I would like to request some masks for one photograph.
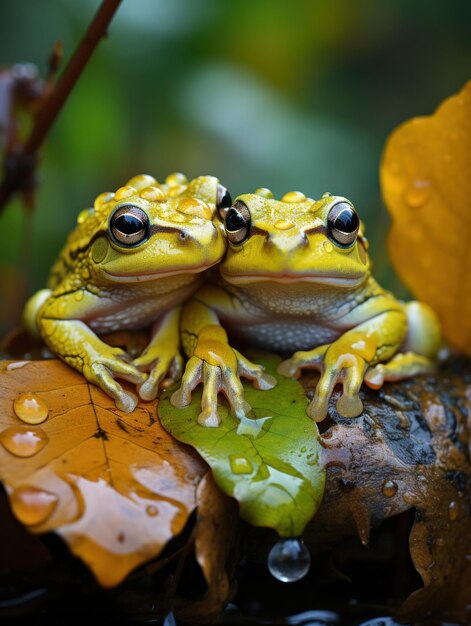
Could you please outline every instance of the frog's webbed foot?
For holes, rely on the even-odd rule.
[[[329,400],[336,385],[340,383],[343,387],[343,392],[337,402],[336,408],[339,414],[345,417],[355,417],[361,414],[363,407],[359,392],[367,366],[367,361],[353,350],[345,350],[340,343],[338,346],[335,342],[304,352],[297,352],[289,359],[279,364],[278,373],[288,377],[299,377],[302,368],[317,369],[321,374],[315,390],[314,396],[307,409],[308,414],[314,421],[321,421],[327,416]]]
[[[182,380],[180,389],[173,393],[170,401],[176,408],[182,408],[190,404],[192,391],[202,382],[203,388],[201,403],[201,412],[198,418],[200,424],[206,426],[218,426],[221,420],[217,410],[218,396],[220,392],[224,393],[235,416],[240,419],[251,411],[250,405],[245,401],[243,388],[240,378],[242,376],[252,380],[256,388],[265,390],[271,388],[276,384],[276,380],[271,376],[265,373],[262,367],[251,362],[238,352],[225,343],[213,340],[206,346],[204,342],[198,344],[194,354],[188,361]]]
[[[138,400],[137,396],[131,392],[125,390],[114,378],[121,378],[137,385],[142,384],[146,378],[146,374],[139,371],[133,364],[129,362],[130,358],[122,349],[103,344],[107,348],[100,348],[100,351],[84,359],[82,372],[88,381],[98,386],[106,393],[115,400],[117,408],[125,412],[129,412],[133,411],[137,404]]]
[[[177,381],[181,376],[183,369],[183,360],[178,350],[170,349],[166,346],[151,345],[137,358],[133,360],[133,365],[142,372],[149,372],[148,378],[141,384],[138,387],[139,396],[144,400],[149,401],[156,398],[161,386],[169,386]]]
[[[364,378],[365,383],[371,388],[375,389],[379,389],[385,381],[396,381],[412,377],[418,375],[426,375],[434,372],[436,368],[435,362],[431,359],[425,356],[411,352],[405,353],[398,353],[386,363],[380,363],[375,366],[368,369]]]

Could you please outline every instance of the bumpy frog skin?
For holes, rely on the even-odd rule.
[[[326,194],[317,202],[298,192],[289,192],[276,201],[269,190],[261,189],[255,193],[240,196],[223,216],[228,242],[227,254],[219,266],[220,276],[213,284],[205,284],[185,307],[182,319],[184,349],[190,357],[179,390],[172,395],[173,405],[180,407],[189,404],[194,386],[203,381],[202,409],[198,422],[208,426],[218,426],[217,397],[220,390],[225,394],[236,416],[241,417],[251,409],[244,400],[240,376],[251,378],[259,389],[270,388],[276,382],[230,345],[240,342],[288,355],[295,353],[280,364],[278,372],[288,377],[299,377],[302,368],[313,368],[320,371],[320,379],[307,412],[316,422],[326,418],[330,397],[337,383],[344,387],[337,404],[338,413],[349,418],[357,416],[363,411],[359,391],[363,381],[372,388],[379,388],[385,380],[395,380],[433,371],[441,340],[440,324],[430,307],[417,302],[402,303],[379,286],[371,275],[367,241],[356,211],[347,199]]]
[[[226,245],[215,207],[227,206],[227,192],[213,176],[201,176],[189,182],[182,174],[171,174],[162,185],[149,175],[136,176],[115,192],[103,193],[96,198],[93,208],[84,210],[79,214],[77,227],[71,234],[51,271],[47,289],[39,290],[26,304],[23,317],[25,325],[32,333],[40,334],[51,350],[113,398],[119,409],[130,413],[138,403],[136,395],[124,389],[114,378],[121,378],[135,384],[142,399],[151,400],[157,396],[160,382],[166,377],[175,380],[181,375],[182,361],[179,350],[179,326],[180,306],[202,283],[204,271],[221,260]],[[97,335],[117,330],[143,328],[152,325],[152,339],[144,352],[133,361],[122,349],[105,344]]]

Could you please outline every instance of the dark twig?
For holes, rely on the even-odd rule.
[[[66,100],[81,74],[94,50],[102,37],[106,36],[108,26],[122,0],[103,0],[95,16],[70,61],[61,76],[56,86],[44,100],[37,112],[31,133],[23,145],[18,146],[14,152],[10,154],[6,153],[3,179],[0,185],[0,211],[4,208],[13,193],[26,190],[30,191],[35,184],[34,176],[36,164],[38,159],[38,151],[52,126]]]

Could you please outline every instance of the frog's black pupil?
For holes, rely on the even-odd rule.
[[[339,213],[335,219],[334,223],[334,227],[341,232],[346,233],[353,233],[358,228],[359,222],[358,216],[354,210],[350,208],[346,208]]]
[[[246,221],[237,209],[231,208],[227,213],[225,219],[225,225],[226,229],[230,232],[238,231],[246,226]]]
[[[129,235],[135,234],[142,230],[144,226],[141,220],[130,214],[123,214],[118,217],[115,222],[115,228],[124,234]]]
[[[221,185],[218,185],[218,190],[217,207],[218,209],[227,208],[232,205],[232,199],[230,194],[226,188]]]

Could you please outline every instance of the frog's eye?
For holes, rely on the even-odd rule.
[[[236,201],[234,205],[227,210],[224,217],[224,224],[228,240],[234,244],[239,244],[243,243],[249,234],[251,219],[250,213],[246,205],[241,201]]]
[[[140,208],[134,205],[124,205],[115,210],[110,219],[109,227],[112,237],[116,243],[126,246],[135,246],[140,244],[148,238],[149,234],[149,219],[146,213]]]
[[[232,205],[232,199],[230,194],[226,188],[222,185],[218,183],[217,190],[216,207],[219,212],[220,216],[223,220],[228,208]]]
[[[330,237],[338,244],[345,246],[350,246],[355,242],[359,230],[360,222],[357,214],[352,205],[347,202],[343,201],[334,205],[330,210],[328,217],[328,226]]]

